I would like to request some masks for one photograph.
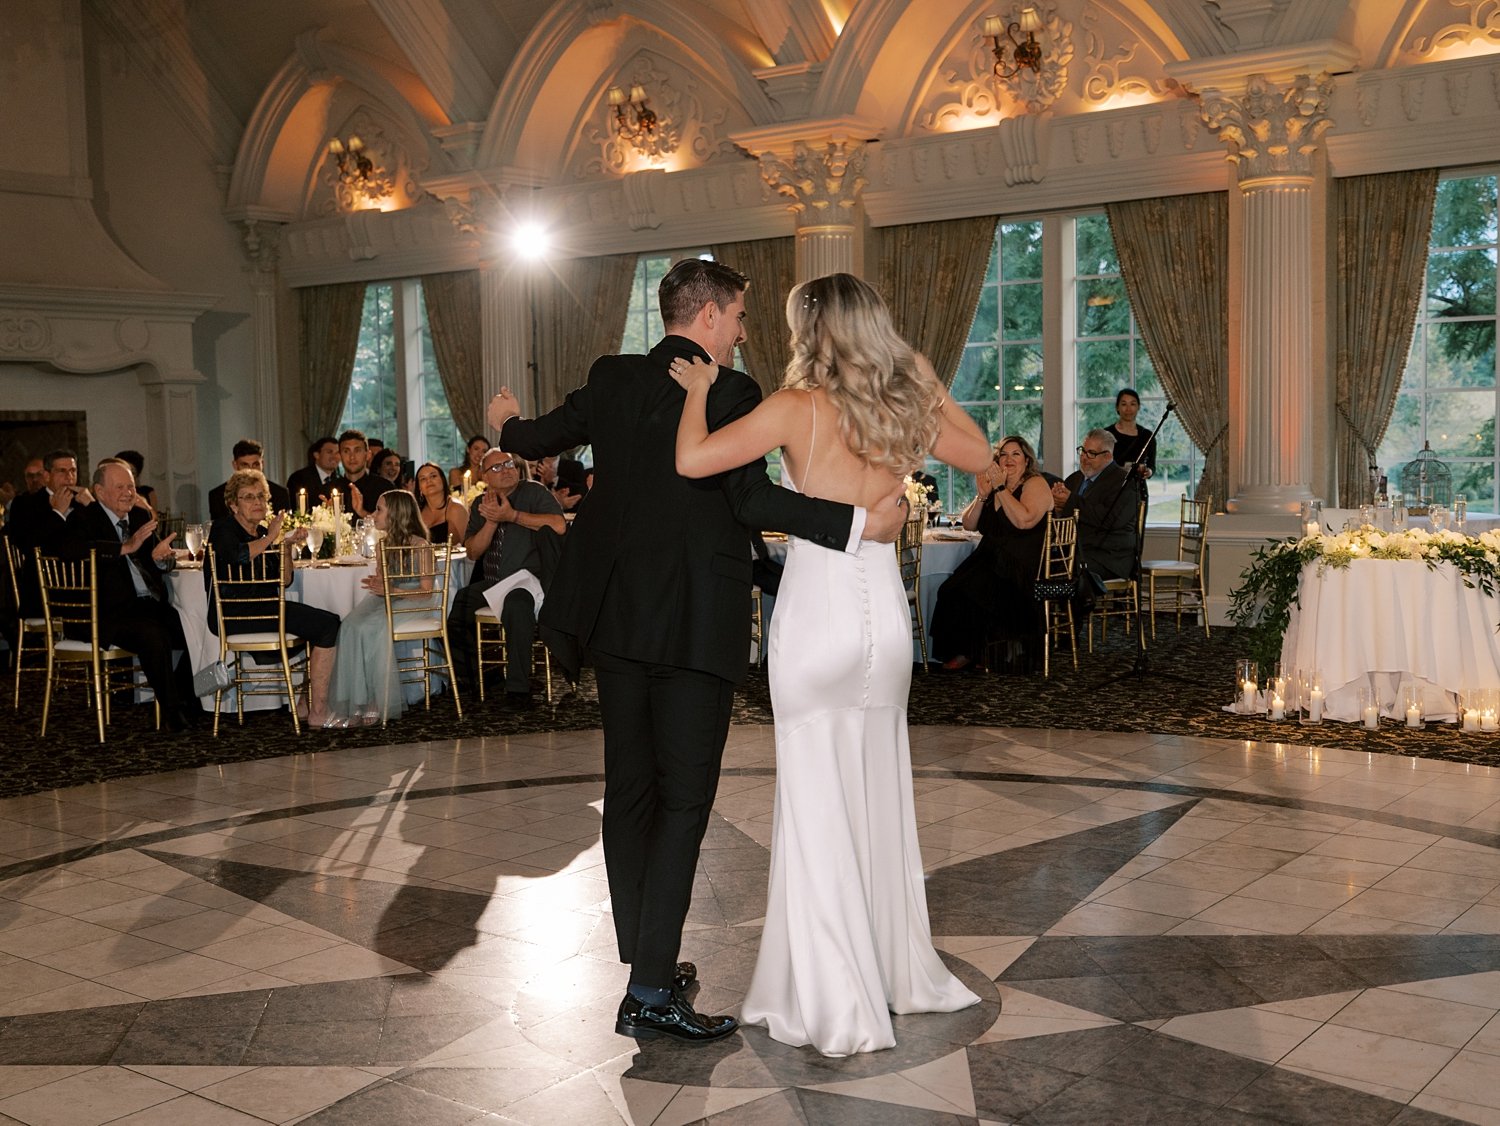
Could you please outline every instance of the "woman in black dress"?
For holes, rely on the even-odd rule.
[[[1124,388],[1117,393],[1115,405],[1118,421],[1105,429],[1116,437],[1113,461],[1122,465],[1135,464],[1135,474],[1142,501],[1148,500],[1148,480],[1154,474],[1158,443],[1150,442],[1152,431],[1135,423],[1141,406],[1138,393],[1133,388]]]
[[[431,543],[441,545],[461,538],[467,528],[468,512],[464,505],[451,497],[444,486],[442,469],[432,463],[425,463],[416,472],[416,493],[419,512]]]
[[[1024,438],[1011,434],[998,445],[991,468],[976,478],[976,496],[962,512],[963,527],[983,533],[980,545],[940,587],[930,627],[934,658],[942,662],[945,669],[960,669],[982,661],[986,645],[993,640],[1009,642],[1026,667],[1040,650],[1043,624],[1041,609],[1031,596],[1045,533],[1045,516],[1053,508],[1053,497],[1037,466],[1034,450]]]
[[[230,633],[275,630],[275,582],[290,586],[293,576],[290,548],[306,539],[306,529],[298,529],[281,539],[284,514],[268,515],[269,489],[265,476],[257,470],[238,470],[231,475],[225,487],[225,502],[230,514],[213,521],[207,543],[212,552],[213,566],[221,581],[227,578],[248,577],[251,563],[266,557],[255,566],[268,581],[266,620],[241,620],[232,624]],[[337,614],[296,601],[285,602],[285,630],[309,645],[307,721],[314,727],[334,726],[326,702],[340,620]],[[209,629],[217,636],[218,623],[210,571],[205,570],[204,579],[209,596],[208,619]],[[235,612],[245,614],[249,604],[241,604]],[[259,600],[261,589],[246,592]],[[264,654],[252,654],[257,662]]]

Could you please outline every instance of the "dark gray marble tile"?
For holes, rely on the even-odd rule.
[[[1423,955],[1344,959],[1341,964],[1369,985],[1375,986],[1463,975],[1474,971],[1459,955],[1453,954]]]
[[[1222,1104],[1269,1069],[1269,1065],[1204,1046],[1156,1034],[1135,1042],[1092,1073],[1094,1078],[1145,1088],[1216,1106]]]
[[[1226,968],[1232,968],[1293,960],[1305,962],[1331,957],[1324,946],[1315,937],[1272,935],[1206,935],[1191,937],[1190,941],[1197,946],[1215,963]]]
[[[991,1052],[992,1045],[970,1046],[967,1052],[972,1089],[978,1117],[991,1120],[1016,1121],[1069,1086],[1080,1081],[1078,1074],[1057,1068]]]
[[[782,1091],[710,1116],[700,1121],[715,1126],[815,1126],[814,1121],[808,1118],[799,1101],[796,1092]]]
[[[801,1090],[795,1094],[808,1123],[818,1126],[971,1126],[978,1120],[974,1117],[821,1092]]]
[[[1147,938],[1131,937],[1090,937],[1077,939],[1077,944],[1090,960],[1106,972],[1112,974],[1149,973],[1164,970],[1213,970],[1217,963],[1190,937],[1162,935]]]
[[[1083,940],[1069,937],[1042,937],[1033,942],[996,980],[1022,987],[1027,980],[1040,979],[1098,976],[1105,972],[1092,958]]]
[[[403,1017],[456,1013],[479,1013],[488,1016],[498,1015],[503,1008],[472,988],[472,980],[456,977],[445,983],[424,975],[402,975],[386,979],[392,982],[386,1012],[391,1017]]]
[[[1391,1122],[1403,1108],[1403,1104],[1299,1074],[1273,1067],[1243,1089],[1226,1104],[1228,1108],[1267,1117],[1296,1126],[1327,1126],[1332,1123],[1356,1123],[1380,1126]]]
[[[238,1066],[255,1032],[255,1024],[197,1025],[144,1024],[138,1020],[119,1044],[109,1061],[113,1065]]]
[[[1063,977],[1047,979],[1029,979],[1013,983],[1016,987],[1043,997],[1123,1022],[1132,1022],[1150,1019],[1152,1014],[1112,978],[1107,976],[1089,977]],[[1009,983],[1003,974],[999,981]]]
[[[1112,980],[1139,1005],[1147,1015],[1146,1020],[1259,1004],[1262,998],[1223,969],[1207,969],[1114,975]]]
[[[1418,1108],[1408,1106],[1403,1108],[1391,1122],[1391,1126],[1459,1126],[1464,1120],[1454,1118]]]
[[[977,1052],[995,1059],[1019,1060],[1051,1067],[1080,1076],[1091,1075],[1120,1054],[1143,1043],[1152,1033],[1129,1024],[1108,1027],[973,1046],[968,1049],[971,1061]]]
[[[397,927],[381,929],[370,944],[373,949],[383,956],[412,967],[430,972],[443,968],[459,952],[472,946],[486,937],[474,926],[465,926],[444,920],[424,918]]]
[[[278,1024],[262,1023],[245,1049],[240,1061],[245,1066],[374,1066],[378,1061],[382,1020],[367,1018],[331,1021]]]
[[[263,1025],[348,1020],[378,1019],[384,1017],[396,984],[395,979],[387,977],[323,983],[272,990],[261,1019]]]
[[[1073,1084],[1025,1116],[1024,1121],[1035,1126],[1096,1126],[1106,1123],[1110,1126],[1195,1126],[1206,1121],[1215,1108],[1207,1104],[1096,1078],[1087,1078]]]
[[[272,992],[268,989],[182,998],[173,998],[148,1002],[139,1015],[133,1028],[138,1029],[146,1026],[191,1028],[205,1026],[237,1027],[242,1026],[253,1030],[265,1013]]]
[[[135,1004],[90,1009],[17,1016],[11,1019],[0,1034],[0,1065],[34,1065],[107,1064],[144,1006]]]
[[[434,1014],[405,1017],[387,1016],[381,1029],[376,1064],[384,1066],[409,1064],[425,1057],[488,1023],[492,1018],[486,1014],[471,1012],[454,1014]]]
[[[1264,963],[1237,967],[1229,972],[1266,1002],[1362,989],[1366,987],[1366,980],[1342,963],[1325,958],[1308,961],[1302,960]]]

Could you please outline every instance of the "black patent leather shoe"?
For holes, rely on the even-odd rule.
[[[672,981],[672,986],[675,993],[681,994],[691,987],[697,980],[697,966],[691,962],[678,962],[675,967],[674,975]]]
[[[735,1018],[725,1015],[711,1016],[697,1013],[686,1000],[674,995],[671,1001],[661,1006],[648,1005],[628,993],[620,1004],[617,1015],[616,1033],[638,1039],[670,1038],[693,1044],[708,1043],[722,1039],[737,1030],[739,1024]]]

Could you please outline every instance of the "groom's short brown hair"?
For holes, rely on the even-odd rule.
[[[684,325],[692,321],[705,304],[712,301],[721,309],[725,308],[749,287],[749,279],[734,268],[715,261],[688,257],[675,263],[662,279],[659,288],[659,307],[665,326]]]

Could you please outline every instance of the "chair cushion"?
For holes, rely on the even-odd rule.
[[[54,650],[60,653],[87,653],[91,652],[92,647],[90,642],[78,640],[64,639],[55,643]],[[101,649],[101,655],[107,658],[116,656],[120,657],[131,656],[134,654],[115,645]]]
[[[480,621],[490,624],[499,624],[499,618],[497,614],[486,606],[484,606],[475,611],[474,617],[476,621]]]
[[[46,622],[44,618],[25,618],[21,620],[24,629],[30,632],[46,632]]]
[[[1198,569],[1198,565],[1190,561],[1166,560],[1152,560],[1141,563],[1143,572],[1147,571],[1168,572],[1182,574],[1194,574]]]
[[[252,632],[234,633],[228,636],[228,647],[232,650],[239,648],[268,644],[279,645],[280,635],[274,631]],[[300,643],[300,638],[296,635],[288,632],[285,636],[288,648]]]
[[[436,615],[425,617],[413,617],[408,620],[399,621],[393,632],[396,640],[423,635],[430,635],[442,630],[442,618]]]

